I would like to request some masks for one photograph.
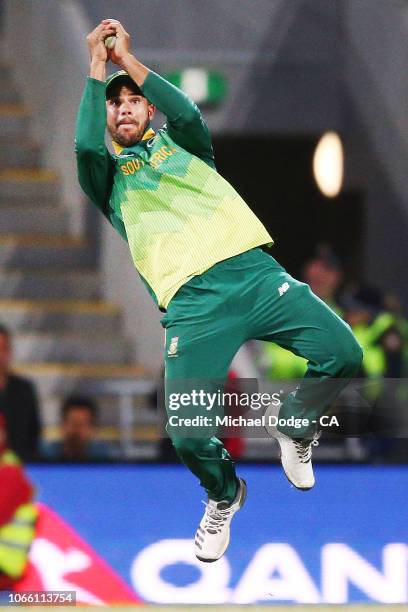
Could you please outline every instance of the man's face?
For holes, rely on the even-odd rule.
[[[329,300],[334,298],[337,290],[341,284],[342,278],[341,271],[334,267],[329,265],[323,260],[316,258],[307,264],[304,270],[304,279],[310,286],[314,293],[316,293],[322,300]]]
[[[11,347],[10,340],[6,334],[0,334],[0,372],[7,372],[9,368],[11,359]]]
[[[112,97],[107,100],[107,128],[112,137],[115,142],[124,147],[129,147],[140,141],[155,111],[154,105],[150,104],[147,99],[123,84],[117,91],[114,91]]]
[[[71,407],[65,417],[62,427],[62,438],[72,443],[83,445],[89,443],[92,439],[95,433],[95,429],[92,417],[88,409],[80,405]]]

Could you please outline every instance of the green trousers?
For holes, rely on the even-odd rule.
[[[251,339],[271,341],[308,360],[305,383],[313,379],[321,386],[302,384],[295,394],[287,396],[278,415],[286,419],[290,416],[315,418],[322,415],[340,391],[359,370],[362,359],[362,350],[352,334],[350,327],[310,290],[309,286],[292,278],[274,258],[260,249],[255,249],[218,263],[204,273],[194,277],[181,288],[170,302],[167,312],[161,322],[166,331],[165,353],[166,405],[168,415],[173,414],[169,406],[169,398],[175,389],[188,391],[189,381],[225,380],[232,360],[241,345]],[[220,441],[204,429],[201,437],[188,437],[170,432],[177,453],[186,466],[197,476],[211,499],[233,501],[238,484],[233,461]],[[296,437],[296,432],[280,428],[287,434]],[[335,385],[323,384],[328,379],[335,379]]]

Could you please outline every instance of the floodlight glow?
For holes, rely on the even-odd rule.
[[[328,132],[323,135],[318,144],[315,151],[313,161],[313,169],[316,182],[323,195],[329,198],[335,198],[340,192],[343,184],[344,170],[344,152],[342,143],[338,134],[334,132]]]
[[[203,102],[208,95],[208,74],[205,70],[197,68],[188,68],[183,71],[181,81],[181,88],[197,103]]]

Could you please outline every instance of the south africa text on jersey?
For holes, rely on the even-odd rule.
[[[120,166],[122,173],[127,176],[135,173],[141,169],[148,162],[153,168],[158,168],[162,162],[172,155],[177,152],[177,148],[164,145],[159,150],[152,154],[149,161],[147,162],[141,159],[135,159],[124,164]]]

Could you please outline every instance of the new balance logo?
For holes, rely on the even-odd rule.
[[[281,296],[286,292],[289,290],[290,286],[288,282],[286,282],[278,288],[279,296]]]
[[[169,357],[173,357],[177,356],[178,344],[179,337],[172,337],[171,340],[169,348],[167,354]]]

